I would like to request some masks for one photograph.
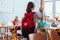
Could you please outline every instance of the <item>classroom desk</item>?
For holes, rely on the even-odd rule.
[[[48,36],[48,40],[51,40],[51,37],[50,32],[53,30],[59,29],[60,31],[60,28],[54,27],[50,27],[52,28],[45,28],[46,30],[46,32],[45,32]],[[34,36],[35,33],[31,33],[33,34],[29,34],[29,39],[32,40],[33,40]]]
[[[5,38],[3,36],[3,40],[6,39],[4,40],[8,40],[8,29],[11,29],[13,27],[14,29],[14,35],[13,33],[14,37],[13,35],[14,39],[15,40],[17,39],[15,35],[16,35],[16,33],[15,26],[2,26],[1,25],[0,29],[3,28],[5,29],[5,34],[4,32]],[[1,29],[0,32],[1,34]]]
[[[48,34],[49,40],[51,40],[51,36],[50,32],[53,30],[57,30],[55,31],[60,32],[60,28],[56,27],[49,27],[51,28],[46,28],[46,33]]]
[[[55,30],[58,32],[60,32],[60,28],[56,27],[49,27],[51,28],[46,28],[46,30],[50,35],[50,31]]]

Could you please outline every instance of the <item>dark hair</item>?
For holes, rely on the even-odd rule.
[[[33,11],[30,9],[34,8],[34,3],[33,2],[29,2],[27,6],[26,12],[29,13]]]

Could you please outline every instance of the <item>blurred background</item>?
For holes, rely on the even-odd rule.
[[[31,1],[35,3],[35,11],[37,12],[39,10],[40,6],[40,0],[0,0],[0,22],[4,22],[6,24],[10,21],[12,21],[13,20],[15,16],[19,16],[20,21],[21,20],[23,16],[26,11],[26,7],[28,2]],[[59,17],[60,13],[60,9],[59,11],[60,7],[59,9],[60,5],[60,0],[44,0],[44,13],[46,16],[50,16],[48,17],[52,19],[55,17],[58,17],[60,20],[60,15]]]

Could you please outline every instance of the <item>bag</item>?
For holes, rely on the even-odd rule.
[[[23,19],[22,20],[22,29],[27,29],[31,28],[35,26],[34,21],[34,16],[35,12],[31,12],[30,14],[26,13],[25,14]]]

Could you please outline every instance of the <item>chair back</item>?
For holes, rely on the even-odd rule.
[[[32,36],[29,36],[29,39],[32,40],[46,40],[46,37],[41,33],[37,33],[33,34],[33,38]]]
[[[54,40],[59,40],[59,37],[57,32],[55,31],[57,30],[52,30],[51,33],[51,39]]]

